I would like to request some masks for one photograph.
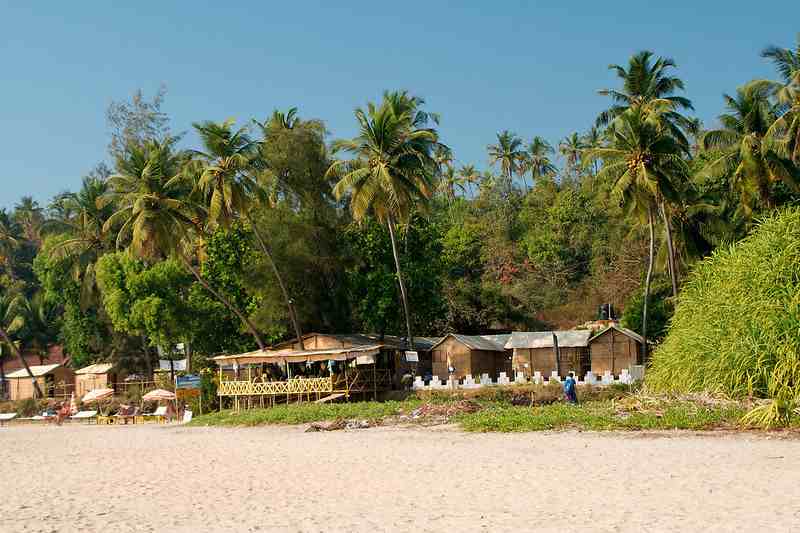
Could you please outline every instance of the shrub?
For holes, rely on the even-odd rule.
[[[786,421],[786,411],[800,399],[800,274],[800,208],[790,208],[763,221],[751,235],[731,247],[719,250],[696,266],[682,292],[665,341],[655,352],[646,382],[648,389],[663,392],[682,392],[703,391],[726,394],[735,397],[753,396],[774,399],[776,405],[762,409],[748,421],[769,426],[777,420]]]

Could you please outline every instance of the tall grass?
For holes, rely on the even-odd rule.
[[[665,341],[655,352],[646,382],[647,388],[657,392],[684,392],[705,391],[739,397],[751,396],[774,399],[774,405],[751,414],[746,421],[760,425],[773,425],[778,418],[787,420],[800,398],[800,208],[790,208],[765,219],[752,234],[739,243],[718,251],[696,266],[682,292]]]

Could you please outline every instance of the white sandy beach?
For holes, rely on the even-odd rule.
[[[682,435],[652,436],[590,433],[468,434],[449,428],[427,429],[382,428],[324,433],[303,433],[302,428],[219,429],[146,426],[116,427],[13,427],[0,429],[0,465],[3,489],[0,498],[0,532],[253,531],[755,531],[787,531],[800,528],[800,441],[744,435]]]

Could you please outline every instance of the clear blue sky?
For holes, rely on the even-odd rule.
[[[324,119],[333,137],[354,135],[353,108],[380,97],[382,90],[404,88],[427,99],[429,109],[443,114],[442,139],[454,149],[459,163],[488,164],[485,148],[503,128],[527,138],[540,134],[554,143],[570,132],[586,130],[606,102],[595,90],[615,83],[606,65],[623,62],[641,48],[674,57],[699,115],[709,125],[721,110],[721,95],[754,77],[773,76],[772,70],[757,54],[768,43],[791,47],[800,28],[800,1],[780,0],[746,9],[735,1],[667,1],[656,7],[647,2],[501,2],[372,2],[135,2],[15,2],[0,0],[0,206],[10,206],[26,193],[43,202],[59,191],[78,187],[81,176],[106,157],[107,131],[104,112],[111,100],[123,100],[139,87],[151,96],[163,82],[168,88],[165,110],[172,116],[174,131],[188,130],[192,121],[235,117],[241,121],[265,117],[275,108],[299,107],[302,117]]]

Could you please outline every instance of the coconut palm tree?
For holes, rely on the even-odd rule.
[[[472,195],[472,187],[478,185],[481,178],[480,174],[477,170],[474,165],[462,165],[458,172],[462,179],[464,184],[467,188]]]
[[[105,223],[114,211],[112,204],[99,207],[100,199],[108,193],[108,183],[104,180],[94,177],[83,178],[81,189],[77,192],[59,195],[54,201],[51,211],[59,213],[59,217],[52,217],[43,224],[42,231],[45,235],[50,234],[60,235],[64,237],[46,251],[52,257],[69,259],[71,266],[73,278],[81,284],[81,305],[87,306],[96,292],[95,264],[103,254],[113,249],[113,242],[103,228]]]
[[[10,268],[13,255],[19,245],[20,239],[18,228],[13,220],[4,209],[0,209],[0,265],[4,265],[10,274]]]
[[[250,225],[260,247],[275,275],[287,306],[288,314],[298,342],[303,350],[303,339],[292,300],[266,240],[251,215],[251,209],[256,202],[264,197],[264,193],[252,175],[258,150],[257,143],[250,139],[245,128],[233,131],[234,120],[230,119],[222,123],[206,122],[193,124],[204,147],[204,151],[194,151],[196,168],[199,174],[197,186],[202,192],[207,204],[208,223],[212,226],[220,225],[227,226],[240,217],[245,218]],[[273,115],[274,126],[289,128],[293,126],[296,120],[296,109],[294,107],[285,115],[276,111]]]
[[[771,209],[774,205],[771,186],[775,182],[781,181],[796,189],[798,182],[797,168],[788,160],[772,150],[773,145],[765,141],[765,137],[776,119],[776,110],[770,99],[773,88],[768,82],[756,81],[739,88],[735,96],[724,95],[727,112],[718,117],[722,128],[708,131],[701,138],[702,148],[717,156],[703,169],[705,173],[716,177],[729,176],[733,188],[739,193],[741,211],[748,219],[758,204]]]
[[[535,184],[537,180],[543,177],[555,175],[557,171],[556,167],[552,162],[550,158],[554,153],[553,147],[545,140],[539,136],[535,136],[527,148],[523,162],[523,168],[527,171],[531,173],[532,184]]]
[[[773,63],[781,77],[780,82],[774,82],[775,95],[779,104],[778,113],[779,115],[770,127],[766,134],[766,138],[770,145],[779,155],[790,159],[796,164],[800,164],[800,33],[798,33],[796,50],[788,49],[775,46],[770,46],[763,50],[761,55]]]
[[[25,195],[15,206],[12,216],[14,220],[19,226],[25,239],[30,242],[36,244],[41,244],[41,238],[40,231],[45,219],[42,207],[33,198]]]
[[[513,185],[513,177],[514,173],[519,171],[520,164],[524,159],[525,155],[522,140],[514,134],[506,130],[497,134],[497,143],[487,147],[490,159],[490,165],[494,165],[499,163],[502,174],[507,178],[507,187],[510,192]]]
[[[618,115],[609,128],[609,145],[588,150],[585,154],[590,161],[599,160],[603,162],[598,177],[613,183],[612,194],[627,211],[646,221],[649,234],[649,251],[648,266],[645,282],[645,297],[643,309],[642,333],[646,341],[647,310],[654,260],[655,246],[654,227],[657,210],[664,214],[664,203],[677,197],[676,185],[688,171],[685,161],[681,156],[682,147],[665,126],[661,113],[670,112],[671,105],[661,102],[644,106],[636,106]],[[671,242],[671,232],[667,231],[667,239]],[[675,279],[673,281],[673,292],[677,291]],[[669,242],[668,249],[674,250]]]
[[[603,89],[597,92],[601,95],[611,97],[614,103],[611,108],[598,115],[597,126],[605,126],[626,110],[632,107],[644,105],[655,100],[665,100],[671,104],[669,111],[665,111],[661,117],[676,140],[687,150],[689,145],[685,132],[692,132],[692,122],[681,114],[681,110],[694,110],[690,100],[674,93],[684,90],[684,83],[679,77],[669,75],[669,71],[677,67],[674,59],[659,57],[654,59],[654,53],[645,50],[637,53],[630,57],[627,68],[616,64],[609,65],[609,69],[613,70],[622,83],[621,89]]]
[[[563,139],[559,144],[558,149],[560,154],[565,160],[567,173],[577,179],[581,161],[582,154],[586,147],[583,140],[577,132],[574,132]]]
[[[6,292],[0,296],[0,340],[17,358],[28,375],[32,382],[35,396],[38,398],[44,397],[40,386],[36,378],[32,373],[26,360],[22,355],[17,344],[17,341],[10,336],[22,327],[22,318],[20,314],[20,295]]]
[[[47,356],[47,347],[57,340],[59,331],[58,319],[61,311],[53,301],[47,299],[43,292],[38,292],[30,298],[25,298],[23,294],[18,296],[15,301],[16,311],[19,322],[19,330],[20,344],[27,350],[39,354],[40,363],[44,365],[44,360]]]
[[[352,139],[335,141],[334,152],[344,151],[352,155],[353,159],[336,159],[330,167],[327,174],[340,179],[334,188],[334,195],[340,199],[349,193],[351,211],[355,220],[362,221],[371,214],[388,227],[405,318],[409,346],[414,347],[406,288],[401,268],[397,245],[396,223],[407,221],[415,207],[427,200],[432,192],[437,166],[434,154],[439,142],[437,131],[429,125],[432,116],[421,109],[424,101],[405,92],[385,93],[380,105],[369,103],[366,109],[356,109],[355,115],[360,127],[360,134]]]
[[[174,140],[168,137],[162,140],[147,140],[140,144],[131,142],[124,155],[119,157],[117,163],[118,174],[111,176],[108,181],[109,192],[101,198],[100,208],[113,201],[117,209],[104,224],[103,231],[109,231],[118,225],[116,243],[118,248],[127,247],[134,255],[150,260],[175,255],[194,276],[196,280],[239,318],[252,335],[261,349],[266,348],[260,335],[251,320],[220,292],[211,287],[192,263],[185,249],[190,247],[192,234],[202,230],[198,221],[200,208],[189,200],[190,190],[185,185],[185,176],[181,174],[189,154],[173,151]]]

